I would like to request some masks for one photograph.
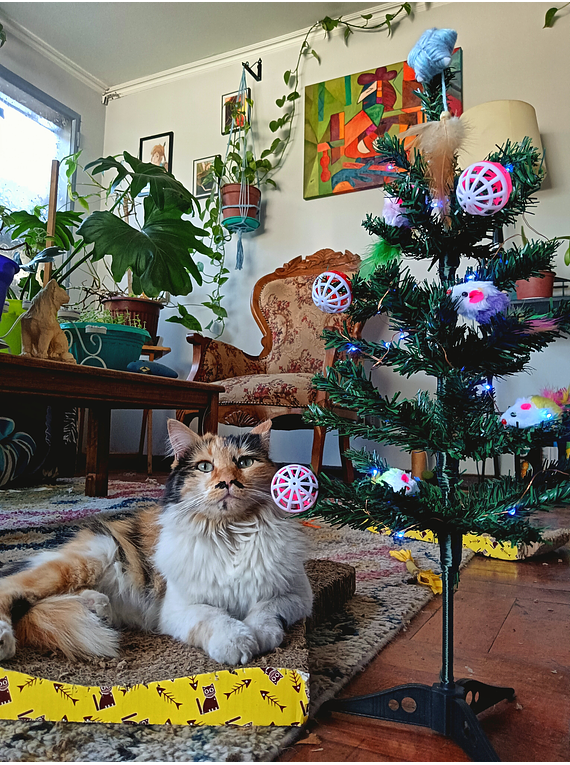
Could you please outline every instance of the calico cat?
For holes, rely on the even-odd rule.
[[[300,523],[280,510],[271,499],[270,484],[276,468],[268,457],[270,420],[259,425],[246,435],[223,437],[207,434],[201,438],[177,420],[168,420],[169,436],[175,459],[160,507],[143,510],[127,519],[108,521],[95,520],[57,550],[44,552],[0,570],[0,660],[14,656],[17,644],[61,650],[68,658],[117,655],[120,627],[134,628],[168,635],[204,650],[215,661],[232,665],[247,663],[253,656],[270,651],[282,642],[285,628],[311,613],[312,592],[303,564],[307,553]]]

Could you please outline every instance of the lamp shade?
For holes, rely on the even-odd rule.
[[[458,160],[460,168],[465,168],[474,163],[483,160],[509,139],[513,142],[520,142],[526,136],[531,138],[533,146],[537,148],[542,152],[542,145],[535,110],[533,106],[525,102],[516,100],[500,100],[480,104],[465,111],[461,118],[467,129],[463,147],[458,153]]]

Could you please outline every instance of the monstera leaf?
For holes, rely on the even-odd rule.
[[[192,212],[196,201],[192,194],[170,173],[160,166],[143,162],[125,151],[123,155],[125,164],[113,156],[99,159],[87,164],[85,169],[90,170],[93,175],[111,170],[117,173],[109,188],[111,193],[118,192],[120,202],[121,186],[125,180],[128,185],[128,190],[131,197],[135,199],[148,184],[150,197],[159,209],[164,209],[175,197],[182,212]],[[127,189],[126,184],[122,189]]]
[[[136,229],[109,211],[92,213],[83,223],[77,232],[88,243],[94,243],[92,259],[96,261],[109,254],[112,258],[111,270],[114,280],[119,283],[129,268],[133,274],[133,289],[138,294],[144,293],[150,297],[156,297],[162,290],[177,295],[188,295],[193,289],[192,278],[198,285],[202,285],[202,276],[191,255],[195,251],[209,256],[211,252],[201,239],[208,233],[187,220],[183,220],[180,207],[172,203],[162,209],[157,208],[151,196],[144,199],[144,223],[141,229]]]

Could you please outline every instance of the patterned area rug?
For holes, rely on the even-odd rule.
[[[338,693],[409,621],[433,596],[428,588],[410,584],[405,566],[389,556],[389,550],[399,547],[410,548],[420,567],[438,570],[438,547],[407,539],[403,545],[399,540],[367,532],[318,524],[318,528],[306,527],[312,546],[312,557],[329,559],[353,565],[357,571],[357,593],[341,612],[335,613],[308,635],[311,679],[311,714],[315,713],[324,702]],[[301,729],[276,727],[265,728],[149,726],[0,721],[0,761],[102,762],[129,761],[181,762],[196,761],[270,761],[301,735]],[[67,507],[61,505],[62,493],[22,492],[16,502],[36,513],[19,517],[33,518],[32,528],[18,528],[14,521],[0,533],[0,563],[23,557],[31,550],[52,548],[58,543],[61,527],[49,525],[47,519],[62,519],[61,513],[75,512],[74,520],[97,512],[94,502],[128,502],[112,509],[109,505],[98,509],[106,512],[129,511],[152,500],[150,494],[157,489],[150,484],[121,484],[115,481],[112,490],[114,497],[104,500],[84,499]],[[13,501],[3,491],[0,497],[2,518],[10,515],[6,507]],[[61,484],[68,499],[76,499],[76,486]],[[464,561],[474,554],[464,550]]]

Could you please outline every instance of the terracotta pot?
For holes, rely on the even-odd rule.
[[[555,274],[550,271],[542,271],[543,277],[532,277],[527,280],[520,280],[515,283],[516,289],[517,299],[544,298],[552,297],[553,293],[553,286]]]
[[[146,329],[151,336],[153,344],[156,344],[158,323],[160,310],[164,307],[162,303],[141,297],[112,296],[106,299],[103,303],[104,308],[108,309],[113,316],[128,313],[139,318],[141,322],[142,328]]]
[[[243,221],[245,227],[253,230],[259,226],[261,192],[257,187],[250,185],[244,187],[243,192],[244,197],[242,197],[242,189],[241,184],[227,184],[221,187],[222,207],[222,217],[224,224],[229,230],[233,230],[237,226]]]

